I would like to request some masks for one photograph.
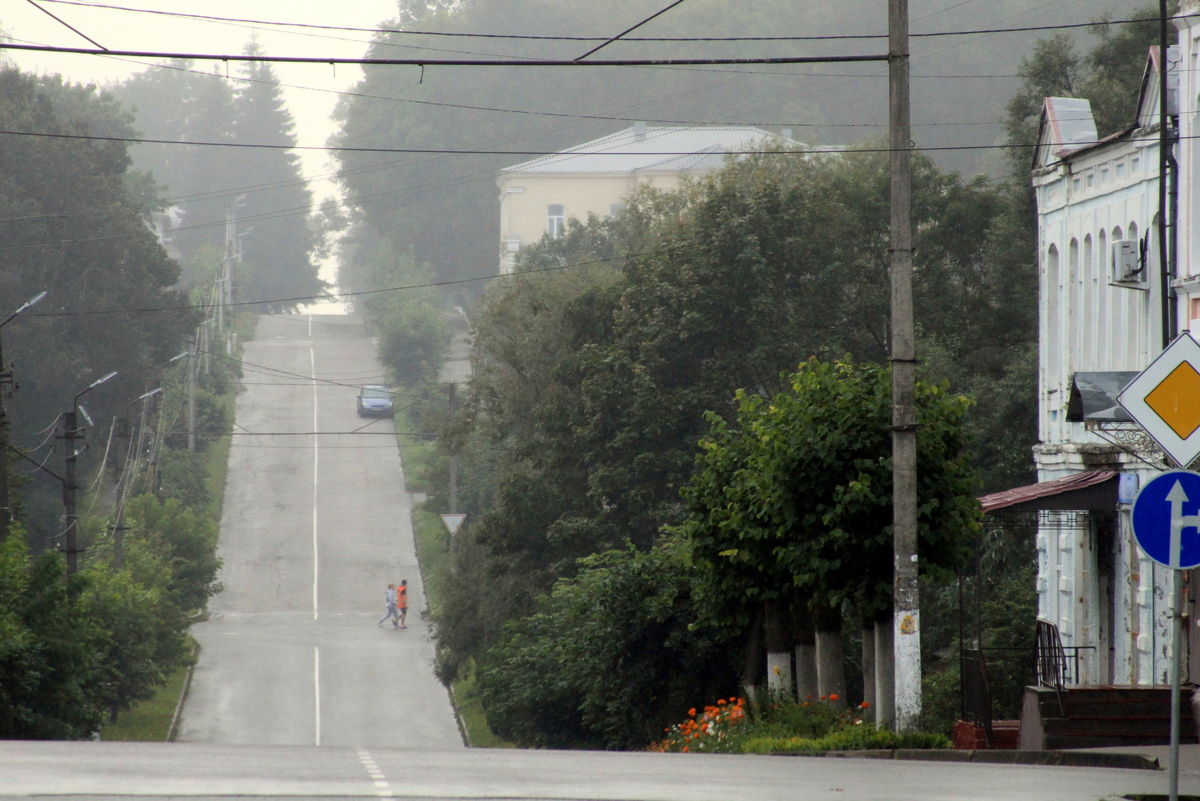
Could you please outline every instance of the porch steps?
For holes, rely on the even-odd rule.
[[[1094,685],[1065,688],[1059,693],[1052,688],[1027,687],[1022,713],[1019,742],[1021,749],[1033,750],[1158,745],[1168,744],[1170,731],[1170,688],[1158,686],[1129,686]],[[1181,693],[1181,743],[1197,743],[1197,731],[1189,701],[1193,687]]]

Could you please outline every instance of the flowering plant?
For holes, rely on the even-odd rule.
[[[724,750],[721,745],[741,727],[746,717],[744,698],[719,699],[717,704],[704,707],[703,712],[698,714],[696,708],[690,709],[684,722],[665,729],[667,738],[652,745],[649,750],[659,752],[709,752]]]

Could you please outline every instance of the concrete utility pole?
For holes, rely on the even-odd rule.
[[[3,359],[2,347],[0,347],[0,543],[6,540],[11,520],[11,509],[7,477],[8,449],[8,424],[3,402],[6,387],[11,387],[14,392],[17,387],[12,369],[6,366]],[[45,297],[47,293],[43,291],[22,306],[0,323],[0,328]]]
[[[188,434],[187,445],[189,452],[195,452],[195,430],[196,418],[195,395],[196,359],[197,343],[195,339],[188,354],[187,394],[188,408]]]
[[[113,371],[94,382],[75,396],[70,410],[64,414],[64,432],[61,438],[64,442],[65,468],[63,486],[66,521],[66,542],[64,550],[66,554],[68,575],[74,575],[77,571],[78,539],[76,505],[76,467],[77,451],[74,443],[79,431],[77,423],[79,400],[86,393],[116,376],[117,372]]]
[[[889,106],[891,197],[890,252],[891,293],[894,550],[894,602],[895,708],[897,733],[921,730],[921,683],[917,521],[915,372],[916,360],[912,289],[911,165],[909,17],[907,0],[889,0]]]

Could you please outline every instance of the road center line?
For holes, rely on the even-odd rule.
[[[318,411],[317,384],[315,376],[315,359],[314,350],[310,346],[310,368],[313,392],[313,486],[312,523],[313,557],[313,619],[318,620],[319,598],[318,590],[319,562],[318,535],[318,516],[317,493],[318,487],[319,445],[317,433],[318,429]]]
[[[321,729],[320,712],[321,708],[320,697],[320,668],[319,647],[314,645],[314,691],[315,713],[315,745],[320,746],[321,742]]]

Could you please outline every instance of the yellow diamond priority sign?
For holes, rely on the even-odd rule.
[[[1187,467],[1200,453],[1200,345],[1187,332],[1180,336],[1119,394],[1117,400],[1130,415],[1180,467]]]

